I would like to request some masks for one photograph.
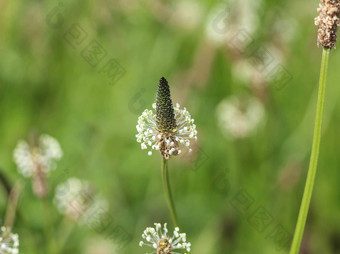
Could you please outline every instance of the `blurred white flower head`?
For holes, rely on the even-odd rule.
[[[105,216],[108,211],[108,203],[104,200],[100,198],[91,184],[87,181],[81,180],[77,178],[70,178],[63,183],[59,184],[56,189],[54,198],[53,202],[57,207],[60,213],[75,221],[79,221],[81,223],[91,223],[91,220],[98,220],[101,216]]]
[[[250,36],[256,31],[259,25],[259,21],[258,10],[261,5],[262,0],[232,0],[225,4],[220,3],[213,7],[208,15],[206,23],[206,34],[208,41],[218,46],[220,46],[226,43],[231,47],[238,47],[242,45],[236,45],[235,40],[233,44],[233,39],[238,36],[242,32],[246,32],[247,35]]]
[[[186,233],[179,233],[179,229],[177,226],[173,232],[173,236],[171,238],[168,234],[167,224],[165,223],[163,227],[160,223],[154,223],[155,227],[149,227],[144,230],[142,237],[145,241],[140,241],[139,245],[142,247],[144,245],[152,248],[156,250],[151,253],[164,254],[178,254],[177,250],[185,250],[189,253],[191,248],[191,243],[186,241]]]
[[[12,234],[10,230],[9,229],[5,227],[1,227],[0,232],[0,254],[18,254],[19,252],[19,238],[17,234]]]
[[[284,53],[281,49],[270,44],[267,44],[262,46],[259,50],[262,54],[254,55],[247,58],[243,58],[239,60],[234,64],[232,66],[233,71],[232,72],[234,77],[247,85],[252,84],[266,84],[271,82],[275,82],[275,80],[279,74],[276,72],[278,66],[282,66],[284,63]]]
[[[217,113],[218,123],[220,128],[226,137],[233,139],[239,139],[248,137],[255,133],[257,129],[264,120],[265,114],[264,108],[261,102],[254,97],[238,97],[232,96],[232,97],[225,99],[218,105],[217,109]]]
[[[202,20],[203,14],[203,10],[202,3],[198,1],[187,0],[185,1],[178,1],[174,2],[173,11],[172,16],[171,14],[170,22],[176,27],[186,30],[192,30],[198,27],[200,24]]]
[[[86,241],[83,252],[81,253],[86,254],[116,254],[119,253],[115,250],[118,248],[118,245],[116,244],[110,239],[98,237],[93,238],[93,235],[91,238]]]
[[[276,42],[280,42],[286,47],[291,47],[290,43],[298,36],[296,36],[299,32],[300,28],[299,26],[299,22],[294,18],[287,15],[287,10],[280,15],[277,15],[277,13],[275,13],[277,17],[273,25],[274,33],[274,37],[276,41]]]
[[[48,193],[48,183],[47,179],[48,173],[56,168],[56,163],[62,156],[62,151],[58,141],[54,138],[46,134],[43,134],[39,136],[32,132],[30,136],[29,142],[23,141],[25,140],[20,140],[14,150],[13,156],[19,172],[25,177],[32,177],[32,184],[33,190],[35,195],[40,198],[45,197]]]
[[[46,134],[42,134],[38,139],[37,145],[32,145],[25,141],[24,140],[20,140],[14,150],[13,156],[19,172],[25,177],[29,177],[33,176],[36,171],[38,166],[41,167],[41,170],[46,173],[56,168],[56,162],[62,157],[63,153],[59,144],[56,139]]]

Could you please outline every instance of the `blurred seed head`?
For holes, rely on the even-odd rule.
[[[315,18],[315,23],[318,27],[318,35],[317,42],[318,46],[322,45],[322,47],[331,49],[334,48],[337,40],[337,33],[339,24],[340,8],[340,4],[338,0],[320,0],[322,2],[317,10],[319,12],[319,16]]]
[[[206,34],[208,41],[217,46],[220,46],[226,44],[230,47],[239,47],[242,45],[236,45],[232,42],[235,36],[237,36],[241,31],[245,31],[250,36],[256,31],[259,25],[259,20],[258,11],[262,3],[262,0],[232,0],[225,4],[218,4],[213,7],[208,15],[206,23]]]
[[[298,34],[300,29],[301,29],[299,22],[294,17],[290,16],[287,15],[286,11],[277,13],[277,11],[276,11],[272,14],[276,17],[274,21],[273,28],[273,32],[271,40],[273,41],[273,43],[277,44],[283,48],[289,50],[290,46],[291,47],[290,43],[295,39]]]
[[[52,170],[56,169],[56,162],[62,157],[63,153],[59,144],[56,139],[46,134],[42,134],[38,139],[37,142],[31,142],[31,144],[23,140],[20,140],[14,150],[13,156],[16,164],[17,164],[18,170],[23,176],[27,177],[31,177],[34,173],[36,169],[36,165],[39,164],[41,165],[44,172],[47,173]]]
[[[5,227],[1,227],[0,230],[0,254],[18,254],[19,252],[19,238],[17,234],[13,234],[10,229]]]
[[[248,85],[252,85],[256,86],[259,84],[267,84],[273,81],[277,78],[274,74],[274,70],[276,66],[282,66],[285,62],[284,53],[281,48],[276,47],[275,45],[269,44],[265,44],[262,48],[266,49],[267,55],[264,54],[262,55],[251,56],[250,58],[241,58],[235,62],[232,66],[232,73],[235,78],[240,81]]]
[[[25,177],[32,177],[33,191],[38,197],[42,197],[46,196],[48,192],[47,177],[50,171],[55,169],[57,164],[55,163],[62,157],[63,153],[59,144],[57,140],[49,135],[45,134],[38,136],[35,134],[31,134],[29,142],[27,142],[24,140],[20,140],[14,150],[13,155],[14,160],[18,168],[18,171]]]
[[[104,215],[108,210],[108,203],[104,200],[99,197],[94,188],[89,182],[75,178],[71,178],[66,181],[58,185],[55,192],[55,196],[53,201],[60,213],[66,216],[70,219],[82,223],[91,223],[91,219],[98,219],[98,217],[94,218],[91,217],[96,210],[99,214]]]
[[[161,155],[166,159],[168,159],[172,156],[176,156],[182,152],[181,146],[186,146],[190,153],[192,149],[190,145],[191,140],[197,140],[197,133],[196,126],[190,114],[186,108],[180,109],[178,102],[174,108],[170,96],[170,90],[167,82],[163,77],[160,81],[156,98],[156,103],[153,104],[153,108],[156,112],[146,109],[138,119],[138,123],[136,127],[138,132],[136,136],[137,142],[141,143],[141,149],[144,150],[149,148],[148,155],[152,156],[152,150],[160,151]]]
[[[237,97],[233,96],[225,99],[217,106],[217,113],[218,123],[220,128],[227,138],[234,139],[240,139],[248,137],[255,133],[260,124],[264,121],[265,113],[264,108],[261,102],[254,97]]]
[[[84,251],[81,253],[86,254],[118,254],[118,252],[114,250],[118,248],[118,246],[117,245],[113,243],[111,239],[104,238],[98,237],[94,238],[92,236],[86,243],[84,247]]]
[[[199,26],[202,20],[203,12],[203,10],[202,3],[198,1],[187,0],[185,1],[178,1],[174,2],[173,11],[173,12],[170,19],[171,24],[178,28],[185,30],[193,30]]]
[[[191,243],[186,241],[186,233],[179,233],[179,229],[177,226],[173,232],[173,236],[171,238],[168,234],[167,224],[165,223],[163,227],[160,223],[154,223],[155,227],[147,227],[142,235],[144,241],[140,241],[139,246],[147,246],[155,249],[157,254],[172,254],[179,253],[175,250],[182,249],[190,253],[191,247]]]

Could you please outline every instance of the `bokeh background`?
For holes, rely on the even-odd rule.
[[[171,181],[181,226],[192,246],[192,254],[287,253],[290,239],[293,234],[307,171],[312,137],[321,51],[316,45],[316,29],[313,19],[317,14],[318,1],[282,1],[256,0],[202,1],[107,0],[91,1],[18,1],[2,0],[0,4],[0,163],[1,173],[11,185],[21,178],[26,184],[19,203],[18,214],[13,230],[20,235],[20,253],[48,253],[41,201],[32,193],[31,180],[20,175],[13,160],[13,151],[19,139],[26,139],[32,130],[51,135],[60,142],[64,155],[50,175],[48,203],[57,245],[54,253],[114,254],[119,253],[146,253],[152,250],[138,246],[143,230],[155,222],[167,223],[172,227],[162,188],[160,167],[162,158],[156,153],[149,157],[135,140],[137,117],[154,102],[158,81],[163,76],[169,80],[173,101],[186,106],[195,120],[198,130],[198,141],[192,153],[172,158],[169,163]],[[318,172],[302,247],[301,253],[340,254],[340,161],[339,150],[340,108],[338,101],[340,95],[339,78],[340,55],[334,49],[330,59],[322,140]],[[71,177],[88,180],[107,202],[109,208],[102,223],[106,228],[99,230],[88,223],[72,222],[59,213],[52,202],[56,186]],[[0,218],[5,219],[7,193],[0,187]]]

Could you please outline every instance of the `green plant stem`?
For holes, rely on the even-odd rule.
[[[162,161],[162,171],[163,185],[167,201],[168,205],[171,215],[173,223],[175,227],[178,227],[178,221],[174,203],[173,200],[171,190],[169,179],[168,168],[168,162],[163,156]]]
[[[298,254],[300,248],[305,226],[310,203],[314,184],[317,167],[319,152],[321,136],[321,132],[323,113],[325,94],[326,80],[328,64],[329,55],[330,49],[323,49],[322,57],[320,74],[318,96],[315,122],[313,140],[312,149],[307,177],[305,187],[301,204],[298,218],[294,235],[290,251],[289,254]]]
[[[12,229],[14,223],[16,212],[20,194],[21,194],[24,185],[23,182],[19,180],[14,186],[10,193],[8,200],[8,204],[7,209],[4,226],[8,228]]]
[[[58,248],[61,253],[63,253],[65,246],[66,245],[68,240],[70,240],[70,236],[71,236],[75,225],[75,221],[71,221],[66,217],[65,216],[61,224],[60,222],[58,233],[58,237],[59,241],[58,242]]]
[[[0,167],[0,182],[6,192],[7,197],[9,197],[11,192],[11,183],[10,185],[9,181],[6,176],[3,172],[3,171]]]
[[[58,253],[57,248],[58,247],[56,241],[54,233],[54,227],[53,222],[51,217],[50,204],[47,198],[40,198],[43,212],[44,220],[45,233],[47,241],[46,240],[48,252],[48,254],[53,254]]]

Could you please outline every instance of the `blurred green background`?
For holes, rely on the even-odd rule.
[[[20,1],[2,0],[0,4],[0,169],[12,184],[22,178],[13,160],[13,150],[19,139],[26,139],[32,129],[51,135],[59,141],[64,153],[58,167],[50,176],[50,209],[57,240],[71,227],[71,222],[66,223],[52,204],[55,186],[72,176],[90,181],[109,203],[112,222],[105,231],[94,230],[88,225],[75,224],[64,247],[56,253],[110,254],[152,252],[146,247],[138,247],[143,230],[155,222],[168,222],[171,231],[172,226],[162,187],[160,166],[161,158],[156,152],[150,158],[135,140],[137,117],[154,102],[158,81],[163,76],[169,80],[174,102],[179,102],[188,108],[197,125],[198,141],[193,153],[171,158],[169,164],[171,181],[181,226],[192,246],[192,254],[288,253],[289,237],[293,234],[307,171],[312,137],[321,51],[316,45],[316,28],[313,23],[319,1],[271,1],[267,0],[211,1],[147,1],[141,0],[99,1]],[[320,158],[317,177],[302,247],[301,253],[340,253],[340,158],[338,149],[340,121],[339,53],[334,49],[330,59]],[[47,253],[45,236],[40,202],[33,194],[29,178],[26,183],[18,208],[18,216],[13,229],[20,237],[20,253]],[[263,105],[264,113],[254,131],[241,138],[229,134],[219,123],[218,105],[224,100],[235,97],[252,97]],[[4,220],[6,209],[6,192],[0,189],[0,215]],[[273,71],[278,65],[285,68],[283,74]],[[115,232],[118,225],[125,234]],[[115,237],[106,237],[113,229]],[[234,123],[232,116],[228,121]]]

